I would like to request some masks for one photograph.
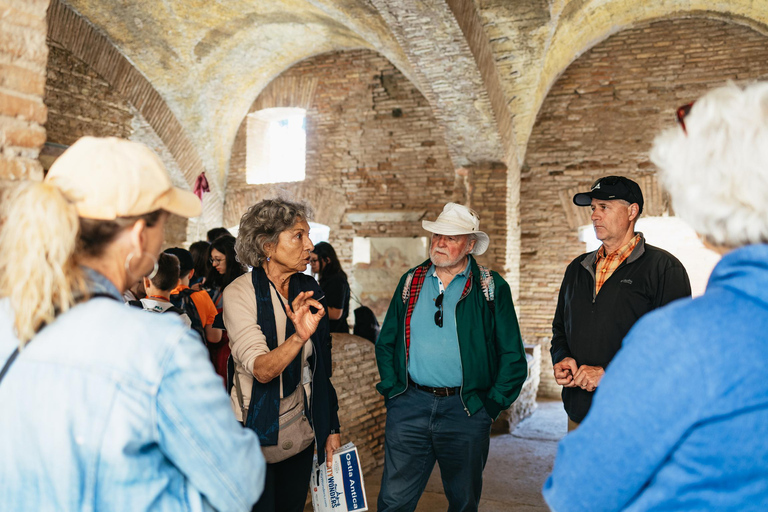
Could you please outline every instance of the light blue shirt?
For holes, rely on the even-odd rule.
[[[443,303],[443,327],[438,327],[435,322],[435,314],[438,310],[434,303],[440,292],[440,281],[436,274],[434,264],[428,270],[411,318],[411,338],[409,356],[409,374],[416,383],[427,386],[438,387],[461,387],[463,378],[458,336],[456,325],[456,307],[467,281],[469,270],[469,261],[467,266],[453,278],[444,292]]]
[[[103,275],[88,271],[93,290],[116,298],[96,298],[74,307],[41,331],[21,352],[0,384],[0,509],[11,511],[238,511],[249,510],[260,495],[264,485],[265,465],[256,435],[236,422],[220,378],[215,374],[204,345],[175,315],[158,315],[125,306],[118,291]],[[13,313],[6,298],[0,301],[0,367],[19,343],[13,332]]]

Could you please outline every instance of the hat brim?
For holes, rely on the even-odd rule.
[[[202,211],[202,207],[200,199],[192,192],[173,187],[164,194],[160,204],[161,208],[173,214],[188,218],[197,217],[201,215]]]
[[[429,221],[423,220],[422,225],[423,229],[436,234],[447,235],[475,235],[477,238],[476,243],[473,249],[470,253],[476,255],[482,255],[488,248],[490,241],[489,237],[484,231],[474,231],[463,229],[455,225],[438,221]]]

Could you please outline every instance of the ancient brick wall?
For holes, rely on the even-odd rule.
[[[531,136],[522,177],[521,212],[522,233],[520,315],[521,328],[528,343],[551,336],[551,323],[564,270],[570,261],[585,250],[566,216],[570,196],[563,193],[580,187],[586,190],[597,177],[619,173],[650,184],[656,171],[647,157],[653,138],[661,129],[675,126],[674,113],[676,107],[693,100],[712,87],[724,84],[727,79],[743,81],[765,76],[768,72],[768,39],[750,28],[717,20],[700,18],[655,21],[621,32],[594,47],[571,65],[554,85],[542,107]],[[551,379],[551,366],[542,365],[542,389],[549,389],[544,380]]]
[[[45,99],[48,110],[48,120],[45,126],[48,137],[47,142],[70,145],[84,135],[101,136],[113,136],[127,138],[131,133],[131,124],[134,114],[128,101],[90,67],[75,57],[67,50],[50,41]]]
[[[306,108],[307,146],[306,178],[304,182],[269,185],[247,185],[245,180],[246,122],[242,123],[233,148],[225,204],[225,224],[234,225],[248,206],[263,198],[280,194],[308,201],[316,211],[316,221],[331,226],[331,240],[345,268],[354,282],[354,273],[351,269],[353,237],[408,237],[429,235],[422,229],[420,218],[434,219],[448,200],[469,204],[481,215],[481,227],[491,235],[491,248],[479,261],[503,272],[506,255],[506,169],[501,165],[481,165],[454,170],[441,130],[426,99],[387,59],[371,51],[359,50],[324,54],[302,62],[283,73],[254,103],[252,111],[272,107],[295,106]],[[416,220],[380,219],[352,222],[345,214],[371,211],[399,213],[418,212]],[[386,294],[371,300],[386,304],[399,276],[394,276]],[[315,85],[311,100],[306,93],[310,80]],[[377,314],[383,317],[384,310],[373,304]]]
[[[48,110],[48,117],[45,127],[47,134],[47,142],[69,146],[81,137],[87,135],[102,137],[112,136],[126,138],[147,144],[157,152],[170,172],[176,186],[184,187],[184,179],[178,165],[161,140],[126,97],[88,64],[82,61],[55,41],[48,39],[49,48],[44,100]],[[187,238],[187,219],[171,215],[165,226],[165,247],[183,245]]]
[[[375,386],[379,379],[375,358],[374,344],[357,336],[333,333],[333,364],[334,370],[332,379],[339,401],[339,417],[341,426],[343,443],[352,442],[358,447],[363,472],[367,473],[384,463],[384,434],[386,415],[383,397],[376,391]]]
[[[0,56],[0,180],[42,179],[42,167],[37,159],[46,137],[44,125],[46,120],[47,110],[43,100],[45,81],[45,70],[48,52],[45,41],[48,0],[3,0],[0,4]]]
[[[308,199],[306,189],[321,189],[332,195],[326,197],[342,204],[324,204],[320,197],[312,204],[317,214],[317,221],[332,226],[332,242],[351,244],[351,230],[359,236],[421,236],[423,231],[417,223],[364,224],[353,226],[343,219],[345,211],[363,210],[426,211],[432,218],[440,212],[443,204],[454,197],[455,174],[439,129],[427,102],[415,87],[383,57],[369,50],[329,53],[303,61],[285,72],[281,77],[317,77],[318,82],[312,103],[307,110],[307,154],[305,183],[255,186],[245,184],[245,121],[241,126],[233,150],[227,184],[225,215],[228,223],[236,222],[242,212],[255,201],[276,191]],[[254,109],[288,105],[266,105],[257,98]],[[341,241],[339,229],[350,230],[349,238]]]

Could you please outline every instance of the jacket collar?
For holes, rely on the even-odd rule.
[[[636,246],[624,263],[629,264],[633,263],[643,255],[645,251],[645,239],[642,232],[638,232],[641,237]],[[593,269],[597,258],[599,248],[587,254],[580,264],[584,267],[589,270]]]
[[[81,266],[88,289],[92,296],[97,295],[102,296],[107,295],[121,302],[123,302],[122,294],[118,291],[115,285],[105,276],[99,272],[91,268],[85,266]]]

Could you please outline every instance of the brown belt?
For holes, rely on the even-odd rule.
[[[422,391],[424,391],[434,395],[438,397],[445,397],[452,396],[456,394],[461,390],[457,387],[436,387],[424,386],[416,383],[409,377],[408,381],[410,385]]]

